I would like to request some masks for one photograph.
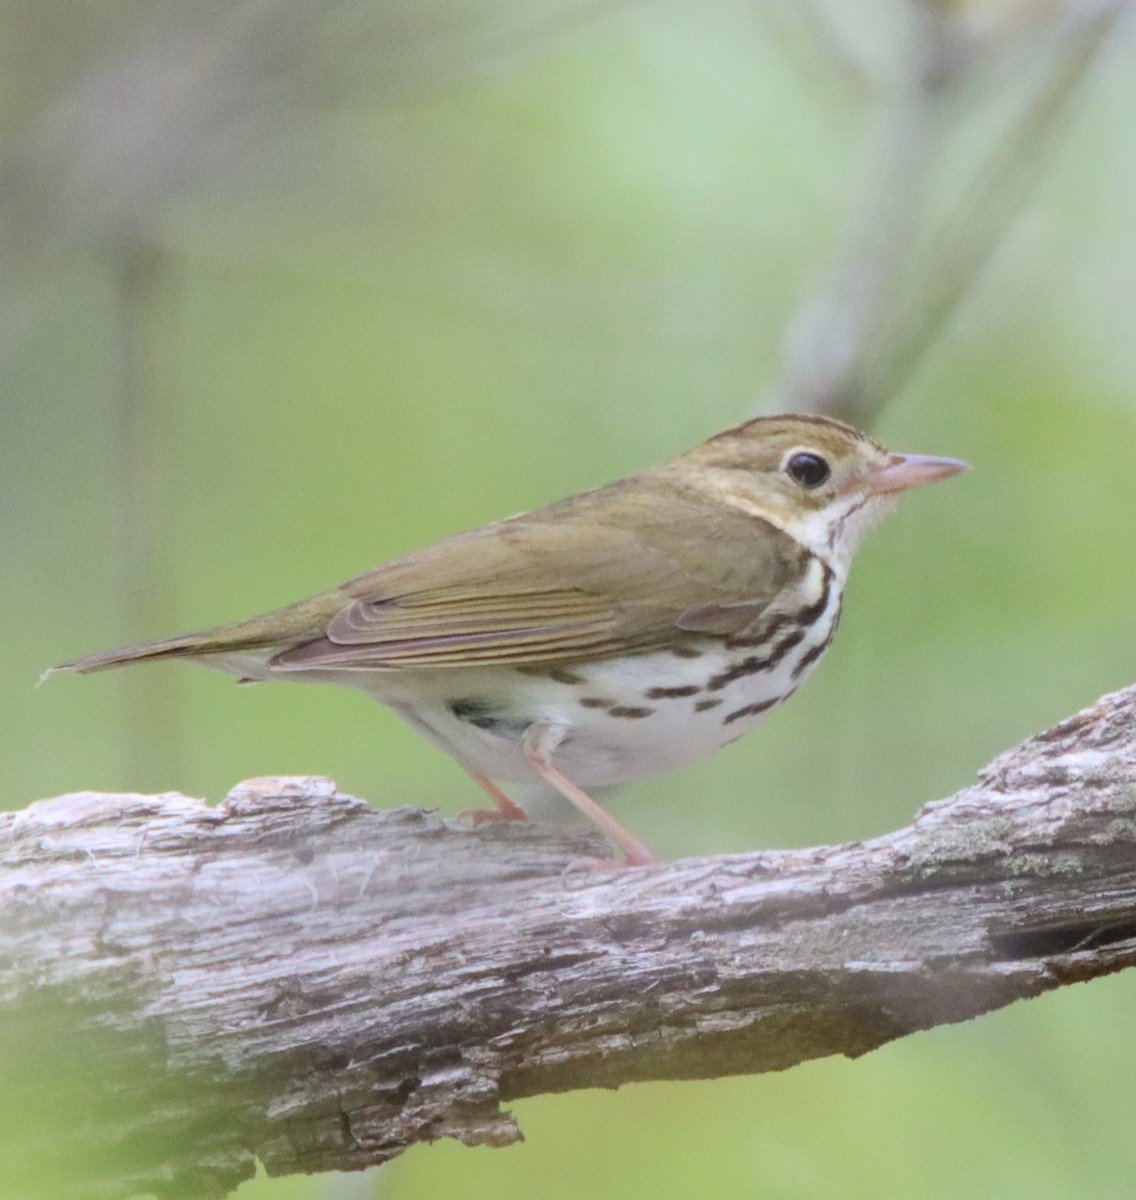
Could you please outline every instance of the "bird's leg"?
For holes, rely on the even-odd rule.
[[[487,777],[478,772],[463,768],[473,780],[493,801],[495,809],[464,809],[458,816],[470,819],[474,825],[490,821],[505,820],[526,820],[528,815],[525,809],[512,800]]]
[[[627,865],[647,865],[657,861],[649,849],[613,819],[582,789],[551,764],[551,757],[566,732],[562,727],[534,724],[527,729],[522,738],[522,751],[536,775],[554,788],[602,830],[624,853]]]

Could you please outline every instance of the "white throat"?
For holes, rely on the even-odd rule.
[[[854,493],[848,496],[836,498],[825,507],[802,518],[793,519],[780,526],[792,537],[827,563],[841,580],[846,579],[852,560],[864,537],[896,506],[897,496],[876,496]]]

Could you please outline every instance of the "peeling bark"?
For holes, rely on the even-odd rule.
[[[27,1121],[0,1135],[0,1189],[9,1200],[26,1195],[32,1164],[58,1162],[52,1197],[222,1197],[262,1159],[271,1174],[366,1168],[416,1143],[449,1136],[470,1144],[508,1145],[520,1133],[501,1103],[535,1094],[643,1080],[709,1077],[779,1069],[826,1054],[858,1055],[915,1030],[965,1019],[1024,997],[1121,969],[1136,962],[1136,688],[1113,695],[994,760],[972,787],[923,809],[911,826],[866,843],[697,859],[638,869],[592,871],[579,860],[606,851],[595,836],[523,822],[468,829],[418,809],[375,810],[317,778],[242,783],[218,808],[180,796],[71,794],[0,817],[0,1087],[20,1098]]]

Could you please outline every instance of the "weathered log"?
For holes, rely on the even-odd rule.
[[[32,1196],[36,1164],[55,1163],[51,1197],[222,1196],[262,1160],[271,1174],[365,1168],[420,1142],[451,1136],[469,1144],[506,1145],[520,1135],[501,1102],[534,1094],[642,1080],[705,1077],[778,1069],[825,1054],[857,1055],[912,1031],[956,1020],[1136,963],[1136,687],[1111,696],[993,761],[975,786],[923,809],[911,826],[867,843],[696,859],[639,869],[595,870],[585,860],[606,850],[595,838],[530,822],[466,828],[418,809],[375,810],[317,778],[242,783],[218,808],[180,796],[72,794],[0,818],[0,1084],[24,1116],[0,1135],[0,1189],[6,1197]]]

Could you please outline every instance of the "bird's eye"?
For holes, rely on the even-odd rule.
[[[828,480],[832,471],[826,460],[815,454],[807,452],[799,452],[792,455],[785,464],[786,473],[796,482],[802,486],[810,489],[818,487]]]

